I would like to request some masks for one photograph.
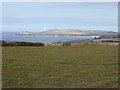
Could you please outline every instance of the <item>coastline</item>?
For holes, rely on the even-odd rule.
[[[108,37],[110,38],[104,37],[101,37],[92,39],[80,40],[75,40],[63,42],[59,42],[47,43],[42,43],[43,44],[45,45],[43,46],[63,46],[64,43],[66,43],[72,46],[86,45],[119,45],[120,39],[119,37],[110,37],[112,38]],[[18,42],[19,42],[19,43],[23,41],[10,41],[0,40],[0,44],[3,46],[5,46],[1,44],[4,42],[8,44],[13,43],[11,44]],[[26,43],[32,43],[30,44],[40,43],[42,42],[23,42]],[[28,46],[30,45],[25,45]],[[12,46],[14,46],[13,44]]]

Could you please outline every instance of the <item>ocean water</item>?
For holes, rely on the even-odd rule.
[[[13,41],[17,41],[32,42],[36,42],[49,43],[58,42],[62,42],[76,40],[80,40],[91,39],[95,37],[98,37],[96,36],[66,36],[52,35],[17,35],[16,36],[17,32],[3,32],[2,35],[2,39],[0,40]]]

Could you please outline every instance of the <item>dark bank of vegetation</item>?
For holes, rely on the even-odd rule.
[[[44,43],[38,43],[26,42],[14,42],[2,41],[2,46],[44,46]]]
[[[46,44],[44,43],[39,43],[41,42],[37,43],[28,42],[24,42],[10,41],[2,41],[2,46],[49,46],[49,44],[44,45]],[[61,41],[61,46],[70,46],[72,44],[68,42],[64,42],[62,43]],[[51,46],[53,45],[51,44],[50,44]],[[53,42],[53,44],[54,44],[54,43]]]
[[[119,41],[111,40],[102,40],[102,42],[114,42],[119,43]]]

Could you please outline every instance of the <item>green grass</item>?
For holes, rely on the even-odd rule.
[[[113,85],[116,85],[118,81],[118,51],[117,53],[118,48],[117,46],[103,45],[97,45],[91,46],[93,45],[90,45],[86,46],[75,46],[45,47],[3,47],[3,53],[2,51],[3,61],[3,88],[85,88],[98,87],[96,88],[103,87],[109,87]]]

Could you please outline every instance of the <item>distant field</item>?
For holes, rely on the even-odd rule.
[[[44,47],[3,47],[3,88],[88,88],[113,87],[117,87],[118,77],[118,51],[117,53],[118,48],[116,44],[116,46],[108,45],[93,45],[95,46],[90,45],[88,45],[83,46],[74,46]]]

